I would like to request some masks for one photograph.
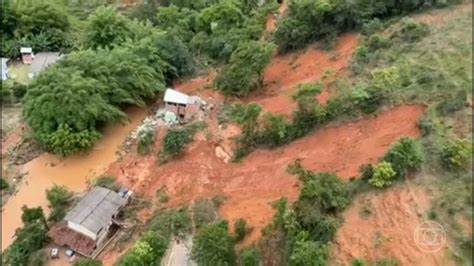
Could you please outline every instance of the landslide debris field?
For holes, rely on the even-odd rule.
[[[31,207],[41,206],[47,216],[58,211],[44,191],[59,185],[77,195],[95,184],[112,188],[126,187],[133,192],[133,199],[117,218],[121,227],[95,259],[103,265],[135,265],[159,262],[163,264],[232,265],[472,265],[472,183],[471,179],[472,133],[472,1],[424,9],[418,12],[367,21],[355,31],[347,30],[330,38],[322,33],[310,42],[294,32],[288,42],[302,39],[303,47],[278,39],[288,19],[304,9],[304,4],[293,6],[286,3],[268,7],[263,20],[258,13],[242,13],[254,20],[241,20],[240,28],[261,20],[263,27],[250,55],[241,47],[226,55],[226,47],[217,55],[205,50],[206,43],[195,39],[183,41],[177,53],[183,53],[186,44],[198,50],[196,62],[200,74],[191,75],[182,68],[171,66],[162,74],[136,74],[146,82],[133,88],[138,90],[154,79],[188,95],[197,96],[207,103],[194,120],[180,125],[170,123],[156,113],[164,112],[162,99],[146,99],[144,95],[127,95],[131,98],[101,111],[117,115],[108,109],[128,105],[123,114],[129,117],[122,124],[101,120],[80,134],[103,134],[84,145],[90,148],[82,154],[60,141],[60,134],[73,134],[70,128],[56,130],[56,142],[34,137],[34,119],[20,118],[17,104],[1,117],[7,117],[8,131],[2,133],[2,247],[7,265],[14,265],[15,248],[22,245],[14,230],[31,228],[22,215],[24,205]],[[153,25],[161,23],[184,39],[183,30],[194,27],[185,18],[193,12],[169,6]],[[417,228],[426,221],[434,222],[442,228],[443,237],[435,236],[428,246],[417,237]],[[141,20],[142,8],[152,7],[124,0],[119,12]],[[54,244],[44,240],[26,255],[30,261],[47,253]],[[199,23],[211,22],[219,12],[218,7],[199,15]],[[131,58],[125,50],[136,45],[139,53],[155,53],[130,41],[124,48],[112,48]],[[24,101],[28,108],[24,115],[28,116],[40,102],[29,103],[35,93],[27,93]],[[210,23],[202,32],[212,37],[222,25]],[[80,57],[66,57],[62,67],[72,67]],[[66,211],[77,198],[69,196],[61,210]],[[150,26],[137,26],[143,33],[152,35]],[[60,265],[65,259],[46,261],[46,265]],[[179,27],[169,18],[181,15]],[[146,108],[128,107],[132,102],[136,105],[147,104]],[[236,23],[237,17],[229,17],[226,23]],[[250,58],[247,70],[240,62]],[[50,227],[56,222],[50,215],[47,222]],[[198,3],[188,8],[202,10]],[[117,63],[109,57],[110,69]],[[61,68],[53,66],[51,76]],[[36,83],[47,81],[45,74]],[[61,76],[54,85],[69,77]],[[253,75],[247,81],[241,74]],[[183,55],[173,59],[186,61]],[[162,66],[160,62],[146,70]],[[100,58],[100,48],[93,51]],[[254,68],[258,74],[247,72]]]

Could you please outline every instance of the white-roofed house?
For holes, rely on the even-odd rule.
[[[31,61],[32,63],[34,57],[33,52],[31,47],[22,47],[20,48],[20,52],[22,59],[22,60],[24,64],[31,64]]]
[[[196,96],[189,96],[176,90],[168,88],[165,92],[164,99],[166,110],[175,113],[178,118],[182,120],[188,120],[195,116],[198,112],[200,108],[202,102],[200,98]]]

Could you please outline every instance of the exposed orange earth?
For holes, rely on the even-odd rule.
[[[345,179],[358,175],[358,169],[363,164],[376,162],[387,150],[390,145],[402,136],[418,136],[416,122],[425,109],[419,106],[401,106],[382,112],[374,117],[338,126],[330,126],[281,148],[270,150],[257,150],[238,163],[225,163],[215,155],[216,141],[215,136],[219,132],[213,132],[211,140],[197,139],[192,143],[183,157],[160,166],[153,157],[144,158],[134,154],[128,154],[123,159],[112,164],[108,172],[117,177],[119,182],[131,188],[137,193],[151,199],[156,196],[156,192],[161,186],[166,186],[170,199],[169,206],[177,206],[191,201],[199,197],[208,197],[216,195],[223,195],[227,198],[220,210],[221,215],[232,223],[239,218],[245,218],[254,229],[244,242],[249,244],[259,238],[261,229],[270,221],[274,211],[269,203],[285,196],[294,201],[299,193],[298,180],[286,172],[286,167],[296,159],[301,159],[304,167],[316,171],[333,171]]]
[[[447,247],[442,247],[434,252],[423,252],[416,244],[414,237],[417,226],[423,222],[423,217],[430,206],[430,197],[423,188],[408,181],[389,190],[359,195],[352,204],[343,214],[344,222],[337,232],[332,254],[334,265],[347,265],[357,258],[363,258],[367,261],[375,261],[381,259],[396,258],[400,265],[454,265],[447,255]],[[372,213],[363,218],[360,213],[363,206],[368,206]]]
[[[252,96],[246,98],[245,102],[256,102],[260,104],[264,111],[288,115],[296,108],[295,102],[291,99],[291,95],[298,84],[316,81],[323,80],[325,73],[332,73],[328,79],[323,81],[326,85],[342,72],[348,65],[353,51],[357,45],[358,41],[357,35],[351,33],[342,35],[338,40],[336,47],[329,52],[318,49],[316,45],[312,45],[300,52],[276,56],[271,62],[264,72],[264,78],[265,88],[261,91]],[[326,102],[330,95],[329,91],[326,89],[318,96],[318,100],[322,103]]]

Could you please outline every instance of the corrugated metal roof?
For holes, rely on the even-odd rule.
[[[50,65],[54,63],[60,58],[59,53],[60,52],[47,52],[45,53],[40,53],[36,54],[29,68],[29,73],[35,75]]]
[[[71,222],[81,225],[93,232],[97,233],[112,221],[112,216],[116,214],[122,205],[125,203],[126,199],[121,197],[113,191],[102,187],[94,187],[91,191],[87,193],[75,207],[66,215],[65,220]]]
[[[165,102],[169,102],[183,104],[187,104],[189,99],[189,96],[185,94],[175,90],[168,88],[165,92],[164,100]]]

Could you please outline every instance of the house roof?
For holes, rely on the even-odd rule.
[[[20,53],[32,53],[32,48],[30,47],[21,47],[20,49]]]
[[[189,96],[185,94],[180,92],[173,89],[168,88],[165,92],[164,101],[167,102],[171,102],[181,104],[187,104],[189,100]]]
[[[45,53],[40,53],[36,54],[29,68],[29,73],[34,74],[41,72],[44,69],[50,65],[54,63],[60,58],[59,53],[60,52],[47,52]]]
[[[112,216],[118,213],[119,209],[124,205],[126,198],[122,198],[114,191],[101,187],[95,187],[87,193],[80,201],[66,216],[64,220],[78,224],[97,234],[100,230],[108,225],[112,222]]]

